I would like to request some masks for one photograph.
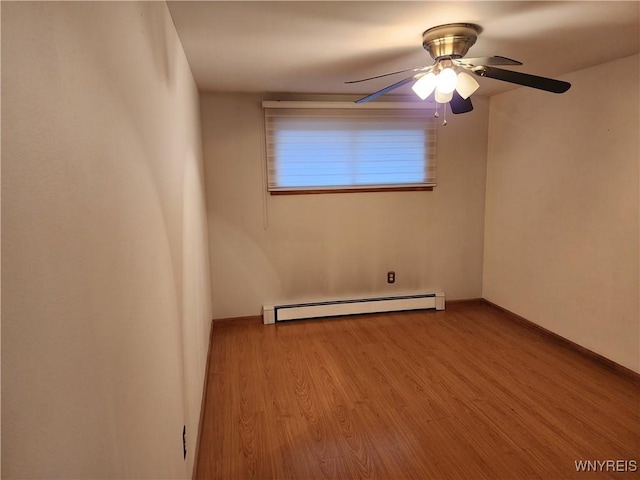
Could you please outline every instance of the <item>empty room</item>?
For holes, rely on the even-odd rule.
[[[3,479],[435,479],[640,479],[640,1],[363,1],[1,1],[1,475]]]

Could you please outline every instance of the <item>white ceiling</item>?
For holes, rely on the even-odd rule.
[[[479,24],[483,30],[467,57],[501,55],[522,61],[524,66],[508,68],[537,75],[553,77],[640,52],[640,1],[572,1],[564,2],[518,1],[431,2],[426,1],[169,1],[168,5],[198,87],[202,91],[268,92],[369,94],[404,77],[400,75],[347,86],[344,81],[434,63],[422,46],[422,31],[443,23],[466,22]],[[507,83],[490,79],[480,79],[481,89],[477,94],[490,95],[516,87]],[[404,86],[393,93],[407,93],[410,86]]]

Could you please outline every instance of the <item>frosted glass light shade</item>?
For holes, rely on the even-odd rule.
[[[457,91],[463,99],[466,99],[474,93],[479,87],[478,83],[472,76],[465,72],[460,72],[457,76],[457,82],[456,89]]]
[[[413,84],[412,88],[415,93],[424,101],[434,90],[436,86],[437,78],[434,74],[430,72],[420,78]]]
[[[442,94],[448,94],[452,92],[456,89],[457,80],[457,76],[454,70],[450,68],[445,68],[438,74],[437,81],[437,90]]]
[[[447,93],[443,93],[438,90],[440,89],[436,89],[435,96],[435,101],[439,103],[446,103],[450,101],[452,99],[453,95],[453,91],[451,91]]]

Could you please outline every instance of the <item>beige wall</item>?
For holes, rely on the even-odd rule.
[[[470,114],[450,117],[448,127],[439,126],[438,153],[438,186],[431,192],[401,192],[275,196],[265,196],[263,182],[263,114],[260,94],[211,94],[201,95],[201,106],[209,223],[214,319],[260,314],[262,304],[271,302],[350,297],[354,295],[382,295],[395,293],[444,291],[448,299],[481,297],[486,149],[488,112],[486,102],[475,98],[476,110]],[[385,282],[387,270],[397,271],[397,282],[391,286]]]
[[[2,478],[172,478],[191,478],[211,314],[198,101],[198,93],[165,4],[157,2],[2,2]],[[186,462],[182,458],[182,425],[187,424],[189,456]]]
[[[488,299],[564,337],[636,371],[640,371],[639,260],[639,161],[640,157],[639,88],[639,59],[636,55],[570,74],[563,78],[574,85],[562,97],[527,89],[519,89],[491,98],[490,107],[483,296]]]

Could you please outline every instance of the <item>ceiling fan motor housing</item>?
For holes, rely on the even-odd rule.
[[[478,35],[481,29],[478,25],[467,23],[452,23],[430,28],[423,33],[423,48],[436,60],[443,57],[458,58],[462,58],[475,43]]]

